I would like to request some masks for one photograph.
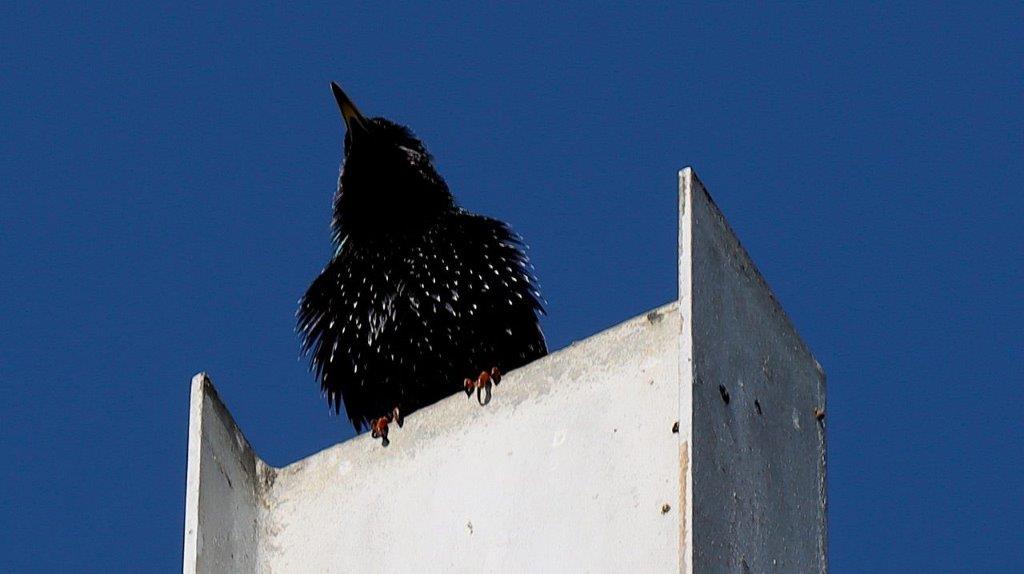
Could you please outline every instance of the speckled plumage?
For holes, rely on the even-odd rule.
[[[334,90],[346,121],[345,157],[334,203],[333,238],[337,252],[299,301],[298,327],[313,370],[332,408],[339,413],[342,405],[357,431],[398,408],[404,415],[463,389],[463,380],[495,367],[507,372],[546,354],[546,346],[537,319],[543,308],[520,239],[505,223],[459,209],[423,145],[407,129],[382,118],[364,119],[336,85]]]

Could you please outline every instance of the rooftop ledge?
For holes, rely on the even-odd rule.
[[[825,376],[692,169],[679,172],[679,299],[507,374],[486,407],[457,395],[410,415],[401,429],[393,428],[389,448],[363,434],[282,468],[269,467],[256,455],[204,372],[192,378],[183,572],[363,572],[436,571],[473,572],[826,572],[825,428]]]

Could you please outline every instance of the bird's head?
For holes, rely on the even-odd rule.
[[[384,237],[416,232],[440,216],[454,208],[454,201],[443,178],[437,173],[430,155],[420,140],[407,128],[381,117],[365,117],[340,87],[332,81],[331,87],[346,127],[343,164],[334,203],[334,237],[339,242],[348,236],[369,237]]]

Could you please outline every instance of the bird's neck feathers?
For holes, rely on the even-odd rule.
[[[360,156],[357,149],[344,161],[334,202],[334,216],[332,224],[336,244],[347,238],[363,241],[393,239],[422,234],[432,223],[456,209],[455,202],[445,182],[432,166],[429,157],[407,159],[402,157]],[[416,154],[410,150],[408,156]]]

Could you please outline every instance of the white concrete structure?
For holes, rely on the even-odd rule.
[[[392,428],[388,449],[365,434],[283,468],[268,467],[253,451],[203,373],[192,379],[184,572],[826,572],[824,375],[691,169],[680,172],[679,300],[619,325],[507,375],[486,408],[460,394],[411,415],[402,429]]]

